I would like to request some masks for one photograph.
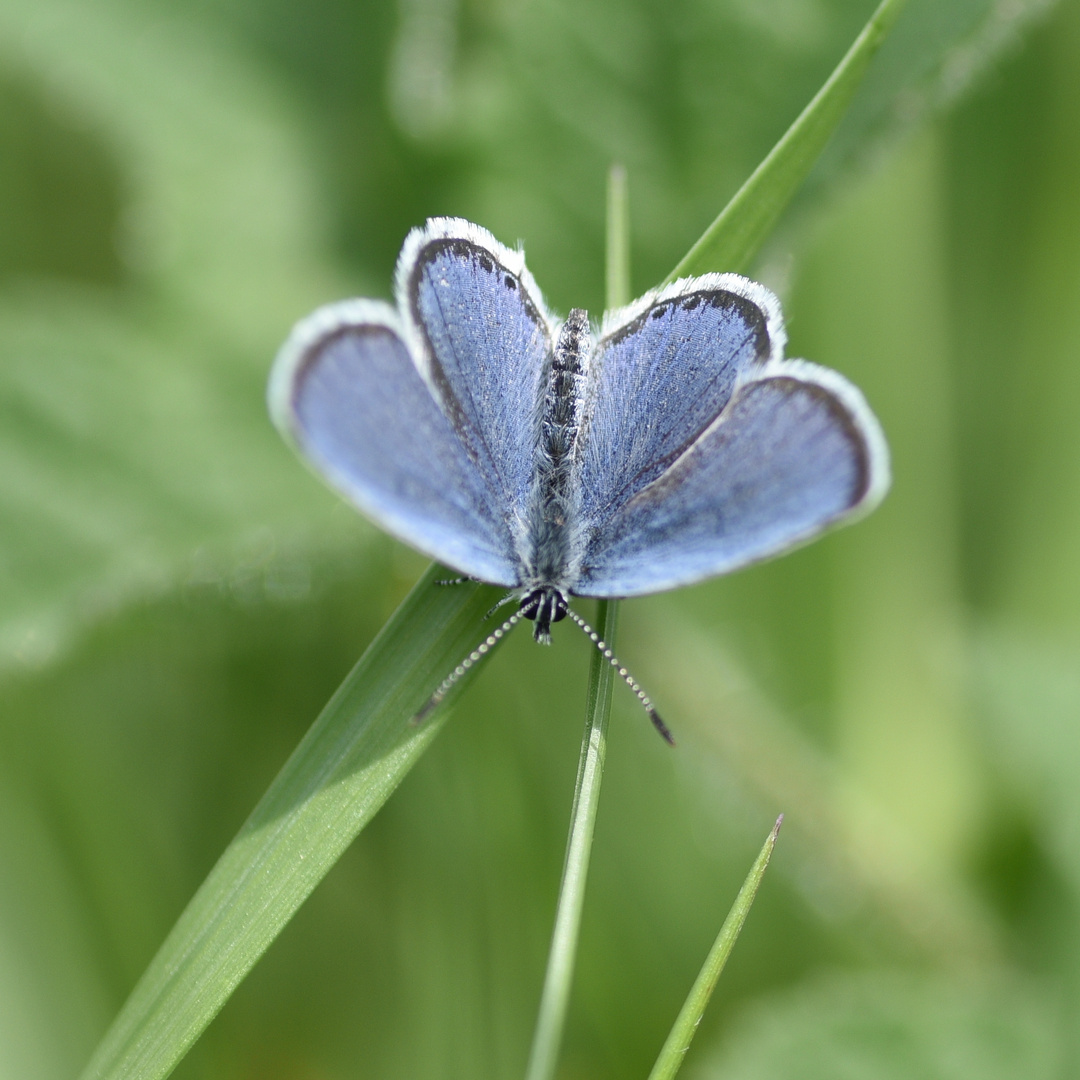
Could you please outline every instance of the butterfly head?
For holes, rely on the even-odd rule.
[[[548,585],[533,589],[522,598],[518,613],[535,622],[534,637],[538,643],[551,644],[550,628],[552,624],[565,618],[568,610],[568,600],[564,593],[553,586]]]

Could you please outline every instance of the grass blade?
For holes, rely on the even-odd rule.
[[[433,565],[407,597],[322,712],[179,919],[83,1072],[83,1080],[153,1080],[167,1076],[321,879],[384,802],[438,732],[448,713],[443,708],[422,726],[410,721],[445,675],[478,643],[483,617],[501,591],[472,583],[445,589],[433,584],[446,570]],[[472,672],[451,691],[455,697]]]
[[[526,1075],[527,1080],[549,1080],[554,1074],[569,1001],[587,876],[606,751],[606,742],[614,671],[600,651],[595,650],[591,664],[586,724],[582,744],[566,856],[541,1003]],[[617,601],[601,601],[598,607],[597,630],[609,645],[616,633]]]
[[[748,875],[725,921],[649,1076],[649,1080],[672,1080],[680,1067],[720,976],[746,920],[771,857],[783,819],[782,814],[776,822]]]
[[[611,310],[627,305],[631,297],[629,238],[629,202],[627,173],[622,165],[614,164],[609,168],[607,189],[605,270],[606,274],[606,310]]]
[[[841,61],[805,109],[696,243],[673,270],[664,283],[683,277],[714,271],[744,271],[768,235],[779,216],[812,167],[846,111],[874,54],[887,36],[904,6],[905,0],[883,0]]]

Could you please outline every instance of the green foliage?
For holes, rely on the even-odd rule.
[[[422,726],[413,720],[449,669],[472,647],[476,629],[493,602],[493,589],[472,584],[454,591],[437,588],[435,580],[446,571],[436,566],[430,568],[341,685],[189,904],[94,1055],[85,1076],[167,1076],[241,980],[360,831],[371,820],[443,725],[445,713]],[[455,687],[455,697],[469,680],[464,676]]]
[[[836,131],[864,78],[869,64],[890,32],[904,6],[905,0],[883,0],[829,78],[710,226],[668,276],[667,281],[710,272],[743,271],[759,251],[766,238]]]
[[[806,1080],[908,1080],[913,1077],[932,1077],[936,1080],[1010,1080],[1015,1077],[1046,1080],[1062,1075],[1062,1062],[1046,1003],[1027,986],[874,973],[825,977],[778,998],[747,1016],[725,1052],[699,1071],[703,1080],[770,1078],[795,1075]]]
[[[429,213],[462,213],[525,246],[555,305],[601,304],[604,172],[614,157],[630,170],[635,287],[652,285],[674,264],[818,89],[873,8],[855,0],[670,3],[320,3],[1,0],[0,26],[0,848],[0,1078],[75,1076],[193,893],[422,565],[356,520],[299,467],[269,427],[261,399],[270,358],[295,316],[347,292],[385,293],[401,236]],[[1069,0],[1022,47],[1008,51],[1042,3],[912,0],[760,269],[787,294],[794,352],[842,369],[864,386],[893,443],[896,489],[874,518],[795,556],[701,588],[624,605],[621,651],[675,728],[681,748],[670,753],[619,689],[562,1076],[645,1076],[717,926],[714,898],[733,896],[774,813],[786,811],[785,844],[686,1063],[706,1075],[859,1075],[1044,1076],[1074,1053],[1077,890],[1076,768],[1080,490],[1076,433],[1080,8]],[[177,1076],[520,1076],[543,972],[572,782],[588,650],[567,632],[549,652],[512,639],[461,699],[457,717],[281,936],[178,1070]],[[888,139],[981,74],[984,86],[914,142]],[[870,149],[884,164],[863,178]]]

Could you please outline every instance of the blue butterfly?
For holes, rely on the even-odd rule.
[[[889,485],[888,452],[880,426],[857,388],[832,370],[783,358],[786,339],[779,302],[766,287],[732,273],[680,279],[604,316],[598,336],[580,308],[561,321],[548,310],[521,253],[502,246],[488,231],[459,218],[435,218],[408,235],[395,269],[396,306],[363,298],[331,304],[300,321],[277,356],[268,395],[275,424],[330,484],[384,530],[464,575],[510,589],[521,617],[534,620],[536,640],[549,642],[551,625],[569,615],[591,633],[569,607],[569,597],[628,597],[684,586],[779,554],[875,507]],[[637,686],[633,684],[663,733],[667,732]]]

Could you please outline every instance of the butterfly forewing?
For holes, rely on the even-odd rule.
[[[658,477],[713,421],[727,403],[740,372],[782,354],[783,331],[775,298],[761,287],[735,275],[712,275],[678,282],[605,319],[604,333],[592,360],[581,466],[582,509],[585,522],[600,520]]]
[[[471,455],[499,495],[502,509],[517,528],[525,518],[539,432],[538,406],[552,348],[551,327],[539,294],[520,253],[505,248],[483,230],[459,219],[439,219],[409,236],[398,267],[398,300],[416,328],[416,336],[431,384]]]

